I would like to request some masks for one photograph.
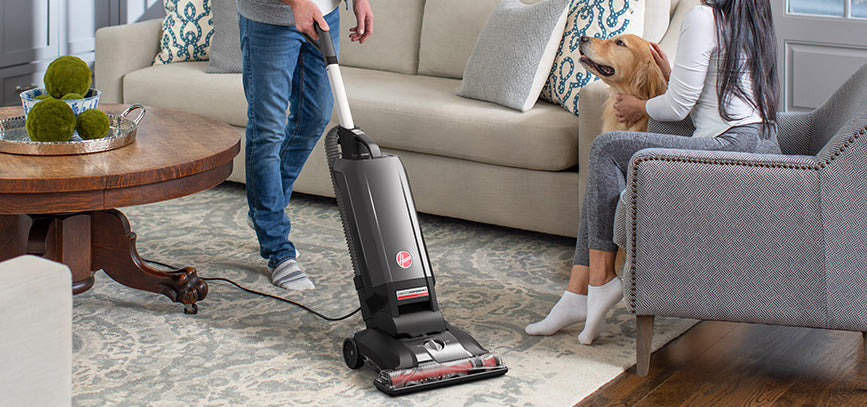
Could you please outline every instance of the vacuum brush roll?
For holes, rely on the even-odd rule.
[[[377,384],[381,385],[391,391],[400,391],[416,386],[423,386],[439,382],[447,382],[453,380],[458,380],[469,376],[486,373],[505,368],[499,357],[495,352],[443,363],[439,363],[434,361],[422,363],[418,367],[395,370],[381,370],[376,380]]]

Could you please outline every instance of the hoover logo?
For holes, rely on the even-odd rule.
[[[406,251],[399,251],[396,256],[396,261],[399,266],[404,269],[409,268],[412,264],[413,260],[411,254]]]
[[[397,300],[402,300],[421,297],[426,297],[429,295],[427,286],[420,287],[407,289],[396,291]]]

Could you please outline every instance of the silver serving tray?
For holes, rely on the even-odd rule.
[[[6,153],[28,155],[66,155],[83,154],[106,151],[125,146],[135,141],[136,130],[145,113],[144,106],[135,103],[119,115],[108,114],[110,125],[108,135],[102,138],[93,140],[83,140],[75,132],[71,140],[64,142],[40,142],[32,141],[27,133],[26,126],[26,117],[22,116],[8,119],[0,120],[0,152]],[[128,119],[127,116],[132,110],[141,109],[139,115],[134,119]]]

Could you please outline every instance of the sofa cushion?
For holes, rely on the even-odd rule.
[[[178,110],[200,115],[223,121],[236,126],[245,126],[247,105],[240,74],[205,74],[208,61],[200,61],[157,65],[128,73],[124,78],[123,91],[124,103],[135,103]],[[147,121],[147,116],[145,116],[143,126]]]
[[[643,38],[652,42],[659,42],[663,37],[668,29],[671,15],[673,11],[672,0],[647,0],[645,6]]]
[[[424,6],[424,17],[422,25],[420,42],[418,72],[427,75],[455,78],[461,78],[467,62],[472,52],[477,39],[485,23],[500,0],[427,0]]]
[[[341,67],[355,123],[384,147],[529,169],[558,171],[574,167],[578,159],[578,118],[555,105],[541,101],[532,109],[523,113],[493,104],[455,96],[460,80],[416,75],[410,75],[351,67]],[[205,74],[207,61],[152,66],[127,74],[124,81],[124,103],[135,103],[184,111],[223,121],[236,126],[246,126],[246,104],[240,74]]]
[[[486,102],[462,98],[454,94],[461,80],[417,75],[406,75],[372,70],[344,67],[343,72],[355,124],[385,147],[458,158],[486,163],[532,169],[557,171],[574,167],[578,159],[578,118],[555,105],[539,101],[534,108],[524,113]]]
[[[545,0],[529,5],[519,0],[502,0],[484,26],[465,69],[457,95],[492,102],[525,112],[534,106],[549,73],[564,30],[569,0]]]
[[[357,26],[357,21],[353,12],[340,5],[341,23],[340,61],[342,65],[382,70],[401,73],[412,74],[417,73],[419,41],[424,0],[369,0],[374,13],[375,22],[372,35],[362,44],[348,40],[349,28]]]

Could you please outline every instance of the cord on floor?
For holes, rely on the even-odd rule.
[[[252,294],[270,298],[291,304],[296,306],[322,319],[329,321],[338,321],[346,319],[359,312],[361,308],[360,307],[348,314],[340,317],[328,317],[302,304],[277,296],[257,291],[244,287],[233,281],[225,278],[215,277],[210,278],[200,277],[203,281],[220,281],[229,283],[242,290]],[[167,264],[152,260],[142,259],[146,262],[162,266],[167,268],[176,270],[177,268]]]

